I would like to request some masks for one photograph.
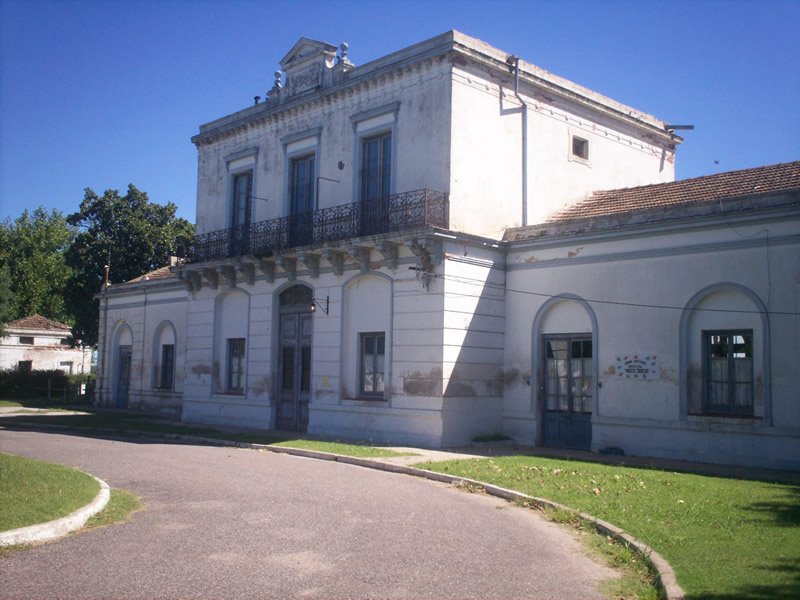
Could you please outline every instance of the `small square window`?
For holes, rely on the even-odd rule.
[[[23,345],[34,345],[34,337],[30,336],[20,336],[19,339],[19,343]]]
[[[584,160],[588,160],[589,156],[589,144],[588,140],[576,136],[572,136],[572,155],[577,158]]]
[[[32,363],[31,359],[26,361],[19,361],[18,364],[18,370],[22,373],[30,373],[32,370]]]

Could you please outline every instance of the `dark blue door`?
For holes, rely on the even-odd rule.
[[[130,378],[131,356],[131,346],[119,346],[119,363],[118,374],[115,397],[115,406],[118,408],[127,408],[128,404],[128,397]]]
[[[591,449],[591,417],[593,389],[592,339],[584,336],[554,336],[544,338],[544,445],[558,447],[578,449]]]

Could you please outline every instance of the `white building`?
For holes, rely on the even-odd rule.
[[[198,149],[197,241],[193,256],[181,267],[165,268],[101,293],[99,402],[179,412],[186,421],[304,430],[314,433],[433,446],[467,444],[475,435],[505,433],[522,442],[734,463],[800,467],[800,404],[797,399],[798,299],[800,165],[793,163],[672,183],[677,136],[668,124],[565,80],[460,33],[452,31],[359,67],[349,61],[346,48],[302,38],[283,59],[268,100],[203,126],[193,139]]]
[[[39,370],[61,370],[68,374],[88,373],[91,368],[91,348],[72,347],[72,336],[69,326],[38,315],[34,315],[6,323],[6,335],[0,339],[0,369]]]

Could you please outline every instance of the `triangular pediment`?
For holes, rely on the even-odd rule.
[[[284,71],[293,64],[303,62],[308,58],[322,54],[335,54],[337,49],[336,46],[320,41],[302,37],[296,43],[280,62],[281,67]]]

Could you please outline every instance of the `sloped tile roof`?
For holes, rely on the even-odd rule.
[[[800,189],[800,161],[721,173],[673,182],[610,190],[597,191],[585,199],[556,213],[546,220],[553,223],[655,209],[755,195]]]
[[[169,270],[170,266],[165,266],[130,280],[124,283],[137,283],[174,277],[174,274]]]
[[[48,330],[65,331],[69,332],[71,328],[67,325],[47,318],[40,315],[34,315],[15,320],[7,323],[5,327],[13,329],[36,330]]]

